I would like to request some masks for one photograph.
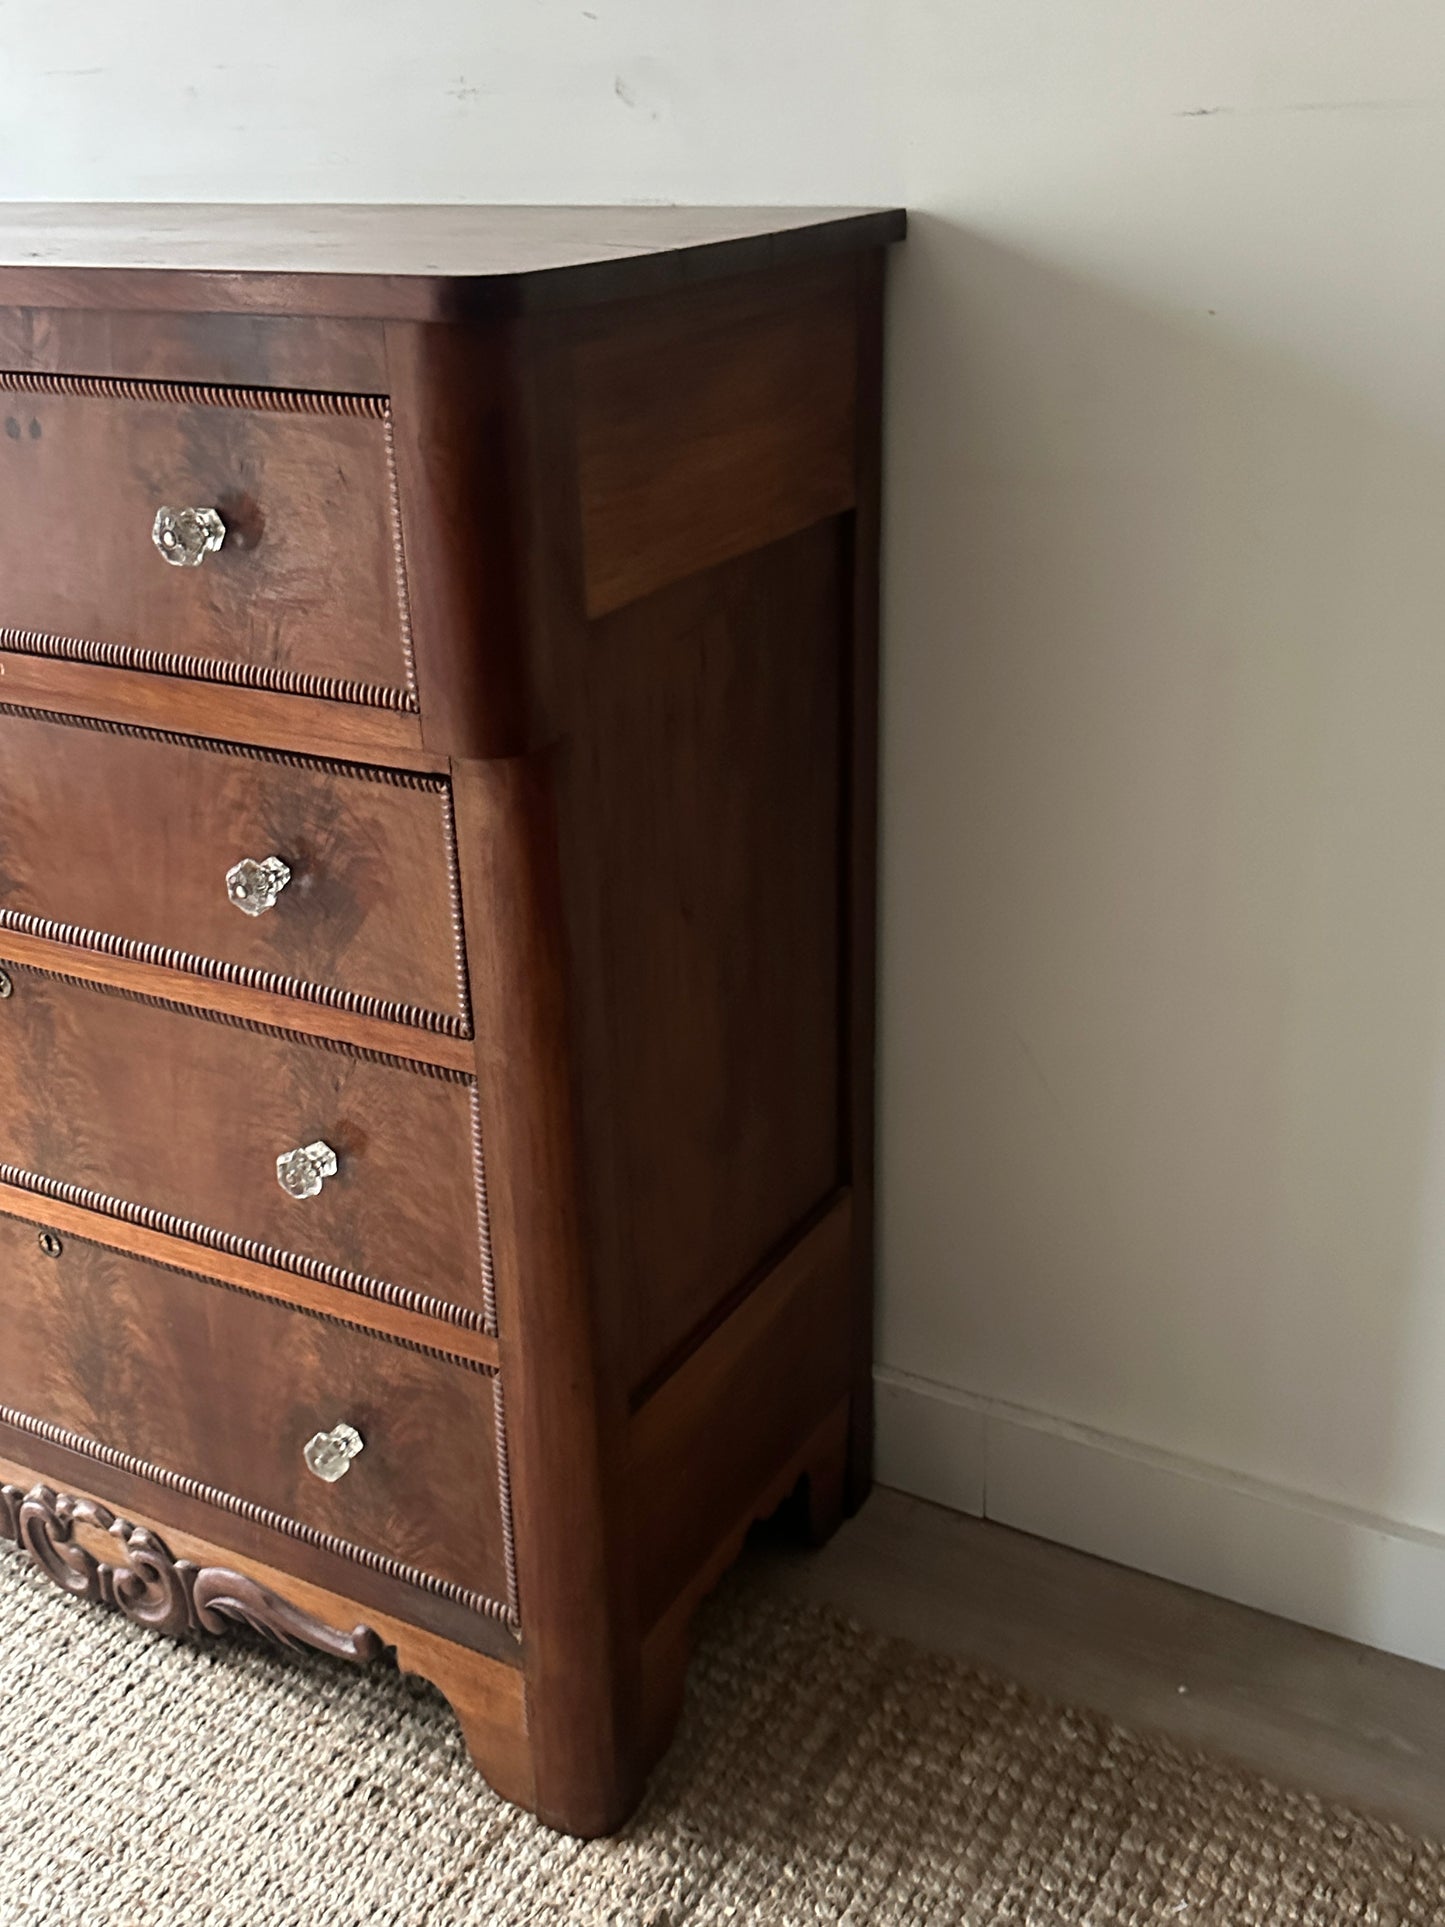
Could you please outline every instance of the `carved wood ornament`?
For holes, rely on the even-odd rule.
[[[16,1486],[0,1485],[0,1533],[32,1558],[63,1591],[120,1612],[138,1625],[178,1637],[199,1634],[222,1635],[242,1624],[286,1649],[309,1649],[363,1664],[383,1656],[384,1643],[373,1629],[360,1624],[347,1633],[333,1629],[241,1573],[176,1559],[157,1534],[117,1517],[101,1504],[38,1484],[25,1494]],[[97,1558],[76,1536],[77,1527],[102,1536],[114,1545],[116,1560]]]

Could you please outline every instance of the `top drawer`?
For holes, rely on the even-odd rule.
[[[0,525],[5,529],[5,566],[0,591],[0,632],[20,632],[28,646],[85,660],[118,662],[301,694],[328,695],[398,709],[415,708],[386,402],[377,397],[316,395],[0,373]],[[214,511],[223,530],[220,545],[192,566],[168,562],[157,541],[156,518],[162,508]]]

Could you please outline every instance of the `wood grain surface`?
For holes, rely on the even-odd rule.
[[[584,538],[586,603],[589,615],[600,616],[673,581],[761,547],[848,509],[854,493],[854,397],[856,350],[851,261],[815,267],[805,276],[762,276],[635,305],[625,329],[595,320],[574,351],[579,489]]]
[[[11,704],[281,750],[332,756],[391,767],[445,773],[445,760],[430,756],[422,748],[420,718],[413,713],[204,679],[163,662],[151,666],[104,664],[54,654],[59,639],[0,629],[0,697]]]
[[[354,1011],[336,1004],[312,1000],[290,989],[268,990],[207,973],[201,959],[184,969],[82,944],[78,938],[38,936],[13,926],[3,929],[3,949],[7,959],[43,971],[189,1006],[204,1012],[348,1044],[362,1050],[397,1056],[468,1074],[474,1061],[470,1038]]]
[[[351,1006],[464,1031],[468,1024],[449,792],[442,779],[378,777],[359,767],[228,751],[204,742],[87,726],[57,717],[17,712],[0,705],[0,925],[52,923],[127,944],[130,952],[158,950],[225,966],[244,983],[271,977],[293,980],[302,994],[341,993]],[[289,864],[292,878],[273,908],[253,918],[228,899],[225,876],[235,862],[276,855]],[[64,824],[65,861],[55,862],[55,838]]]
[[[74,306],[0,306],[0,370],[152,380],[378,395],[387,392],[382,329],[376,322],[266,314],[97,312]],[[0,224],[8,211],[0,203]]]
[[[407,688],[385,428],[381,419],[279,412],[177,400],[135,400],[85,393],[16,391],[0,373],[0,517],[5,529],[5,570],[0,586],[0,625],[90,644],[175,653],[196,663],[241,663],[272,677],[338,678],[397,693]],[[217,509],[228,528],[223,546],[196,567],[168,566],[151,543],[152,523],[162,505]]]
[[[636,1582],[640,1623],[649,1628],[708,1564],[718,1538],[737,1522],[745,1526],[770,1485],[846,1397],[851,1366],[851,1332],[837,1308],[845,1301],[851,1260],[850,1202],[843,1197],[774,1264],[708,1339],[636,1410],[628,1434],[628,1449],[634,1489],[649,1496],[638,1520]],[[813,1477],[841,1487],[846,1437],[838,1433],[831,1464],[809,1466]]]
[[[0,1218],[0,1298],[7,1341],[0,1349],[0,1406],[45,1421],[501,1601],[506,1599],[491,1379],[486,1373],[66,1236],[57,1256],[46,1256],[31,1225]],[[302,1450],[312,1435],[343,1422],[354,1425],[366,1444],[343,1478],[329,1485],[307,1471]]]
[[[39,1232],[47,1228],[172,1269],[197,1272],[236,1289],[356,1325],[376,1333],[495,1370],[500,1360],[496,1337],[432,1304],[422,1310],[396,1292],[384,1298],[342,1283],[328,1282],[215,1248],[198,1252],[193,1241],[25,1189],[21,1184],[0,1182],[0,1214],[25,1221]]]
[[[897,241],[906,227],[902,209],[624,206],[434,206],[13,203],[0,209],[0,303],[20,307],[348,316],[439,321],[470,313],[609,299]]]
[[[480,1253],[470,1082],[285,1034],[257,1031],[24,968],[11,967],[14,994],[0,1003],[0,1165],[377,1280],[383,1280],[481,1312],[486,1301]],[[341,1168],[316,1197],[298,1202],[281,1191],[274,1166],[278,1155],[322,1139],[337,1152]]]
[[[515,1513],[516,1558],[525,1622],[528,1718],[537,1811],[554,1824],[587,1833],[608,1831],[635,1805],[644,1779],[637,1719],[640,1653],[632,1621],[621,1461],[625,1407],[623,1389],[599,1350],[607,1312],[594,1290],[575,1162],[577,1150],[553,792],[548,758],[473,763],[458,773],[458,806],[465,842],[479,860],[463,872],[478,941],[470,949],[485,1141],[496,1149],[497,1180],[490,1193]]]
[[[594,625],[577,725],[586,749],[559,769],[577,975],[577,1044],[599,1290],[618,1325],[617,1365],[631,1392],[703,1331],[720,1306],[840,1181],[841,880],[838,867],[843,801],[840,627],[844,556],[836,523],[830,523],[689,580]]]

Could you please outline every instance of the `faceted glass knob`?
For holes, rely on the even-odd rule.
[[[195,508],[162,506],[157,512],[152,531],[152,541],[164,561],[177,567],[195,567],[201,565],[207,555],[221,548],[226,532],[225,524],[215,508]]]
[[[337,1154],[323,1141],[317,1141],[309,1145],[292,1150],[278,1157],[276,1162],[277,1178],[282,1189],[293,1199],[305,1200],[320,1194],[325,1179],[335,1176],[338,1170]]]
[[[327,1483],[335,1483],[345,1475],[351,1463],[364,1449],[364,1442],[358,1431],[350,1425],[343,1423],[312,1437],[304,1447],[304,1459],[309,1470],[317,1477]]]
[[[242,859],[225,874],[228,899],[245,914],[252,917],[260,916],[274,907],[281,893],[291,880],[291,868],[279,857],[271,856],[263,860]]]

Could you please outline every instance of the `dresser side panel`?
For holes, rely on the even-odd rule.
[[[829,523],[703,574],[601,620],[592,631],[574,740],[560,772],[572,896],[580,1077],[599,1286],[618,1323],[618,1366],[633,1391],[661,1370],[840,1181],[842,709],[840,643],[846,543],[839,523]]]
[[[580,328],[575,358],[579,488],[588,614],[600,616],[668,584],[847,510],[852,501],[856,346],[851,262],[846,260],[744,278],[628,304],[624,314],[603,307]]]

